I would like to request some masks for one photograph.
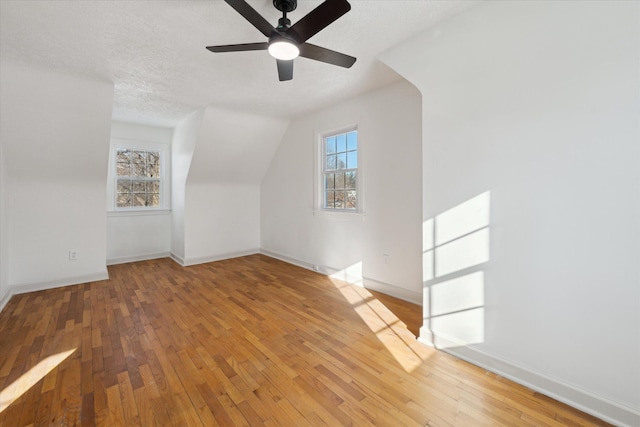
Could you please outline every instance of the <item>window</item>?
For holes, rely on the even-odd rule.
[[[116,208],[138,208],[142,207],[153,208],[160,208],[161,181],[160,177],[161,171],[160,151],[154,150],[138,150],[116,146],[116,173],[117,177],[116,188]]]
[[[156,211],[159,213],[170,209],[171,196],[170,191],[170,144],[115,138],[111,140],[107,189],[107,210],[113,212],[119,211],[125,214],[136,214],[135,211],[144,212]]]
[[[359,207],[358,196],[358,134],[356,129],[344,132],[327,134],[322,137],[322,207],[328,210],[357,211]]]

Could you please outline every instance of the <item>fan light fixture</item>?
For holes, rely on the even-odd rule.
[[[299,48],[294,44],[288,41],[283,41],[281,40],[270,43],[268,49],[269,54],[273,57],[280,60],[292,60],[298,57],[300,52]]]

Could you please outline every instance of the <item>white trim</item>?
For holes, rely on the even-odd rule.
[[[373,290],[417,305],[422,306],[423,302],[423,294],[420,292],[416,292],[391,284],[365,277],[363,277],[364,288]]]
[[[348,283],[385,294],[417,305],[422,305],[422,293],[411,291],[398,286],[379,281],[366,277],[349,275],[342,270],[327,266],[321,266],[310,263],[285,255],[265,249],[261,248],[260,253],[266,256],[273,258],[328,276],[333,276]]]
[[[435,334],[423,325],[420,331],[419,341],[429,346],[437,348],[461,359],[513,381],[610,423],[623,427],[640,426],[640,411],[580,388],[574,385],[538,372],[532,369],[518,364],[486,353],[473,347],[462,345],[446,337]]]
[[[180,265],[184,267],[185,265],[185,263],[184,258],[180,257],[172,252],[169,255],[169,257],[175,262]]]
[[[189,258],[185,258],[181,264],[183,266],[188,266],[206,263],[224,260],[229,259],[256,254],[260,252],[260,249],[257,248],[244,251],[233,252],[216,255],[201,257]],[[172,259],[174,256],[172,253]]]
[[[274,252],[261,248],[260,253],[264,255],[290,264],[316,272],[319,272],[315,270],[313,264],[298,260],[298,259],[284,255]]]
[[[0,300],[0,311],[4,309],[4,308],[11,298],[12,296],[20,294],[45,290],[55,288],[105,280],[109,279],[108,271],[105,269],[104,271],[80,276],[71,277],[44,282],[28,283],[24,283],[10,286]]]
[[[123,209],[116,211],[107,211],[107,217],[119,217],[140,216],[171,215],[171,209],[154,208],[144,210],[134,209],[126,210],[128,209]]]
[[[334,211],[330,210],[321,209],[312,211],[313,218],[319,218],[333,220],[359,220],[364,222],[366,217],[366,213],[364,212],[337,210]]]
[[[4,294],[1,298],[0,296],[0,312],[1,312],[14,294],[13,293],[10,287]]]
[[[156,253],[150,253],[132,256],[119,257],[107,259],[107,265],[114,265],[135,262],[170,257],[170,252],[158,252]]]
[[[326,266],[316,266],[315,272],[316,271],[331,277],[331,278],[343,281],[356,286],[363,287],[364,289],[363,281],[363,277],[360,275],[354,275],[344,269],[337,269],[332,267]]]

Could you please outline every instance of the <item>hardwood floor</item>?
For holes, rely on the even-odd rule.
[[[509,381],[415,341],[421,316],[419,307],[360,288],[260,255],[183,268],[168,259],[155,260],[109,267],[110,280],[14,296],[0,315],[0,426],[54,425],[149,426],[159,425],[216,426],[302,426],[317,425],[394,426],[504,425],[511,426],[608,425],[601,421]]]

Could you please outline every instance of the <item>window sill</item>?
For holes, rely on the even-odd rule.
[[[334,211],[328,210],[313,210],[312,214],[314,218],[319,218],[335,220],[348,221],[364,221],[366,216],[365,212]]]
[[[157,209],[137,210],[131,209],[133,210],[127,210],[107,211],[107,217],[116,217],[139,216],[145,216],[168,215],[172,214],[170,209]]]

